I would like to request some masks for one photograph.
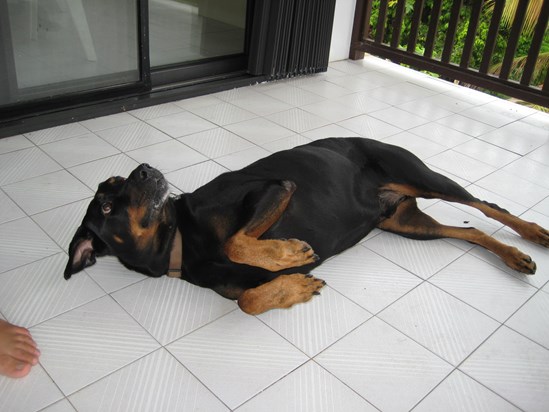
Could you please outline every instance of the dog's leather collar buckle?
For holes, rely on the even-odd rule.
[[[182,238],[179,229],[176,229],[176,232],[174,238],[170,255],[169,268],[166,273],[167,277],[178,278],[182,278]]]

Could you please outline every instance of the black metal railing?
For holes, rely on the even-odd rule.
[[[510,11],[504,0],[357,0],[350,52],[350,59],[361,59],[365,52],[419,69],[433,72],[447,79],[456,80],[540,105],[549,107],[549,52],[541,48],[549,44],[547,25],[549,18],[549,0],[527,0],[507,1],[516,5]],[[523,55],[517,54],[518,47]]]

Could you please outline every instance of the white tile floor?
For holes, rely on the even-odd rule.
[[[150,279],[126,270],[113,258],[102,258],[97,265],[65,282],[62,276],[67,246],[98,183],[114,174],[126,175],[140,162],[148,162],[165,172],[175,191],[191,191],[226,170],[239,168],[272,152],[328,136],[366,136],[408,147],[434,168],[468,187],[471,192],[549,228],[549,115],[449,84],[368,56],[363,62],[335,61],[325,74],[248,87],[54,128],[0,140],[0,316],[30,329],[43,352],[41,360],[28,377],[18,380],[0,379],[1,411],[175,411],[410,411],[546,411],[549,404],[549,251],[529,243],[475,211],[435,201],[422,201],[420,205],[444,223],[474,225],[534,256],[539,272],[531,278],[511,271],[486,251],[462,242],[442,240],[427,242],[413,241],[376,230],[360,244],[323,265],[314,272],[329,283],[320,297],[287,311],[273,311],[254,318],[241,313],[234,302],[175,279]]]

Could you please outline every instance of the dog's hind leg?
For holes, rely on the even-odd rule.
[[[423,240],[443,238],[450,238],[461,239],[481,246],[498,255],[509,267],[520,272],[528,274],[534,274],[536,270],[536,266],[530,257],[514,247],[504,244],[483,232],[475,228],[465,228],[442,225],[434,219],[418,209],[415,197],[407,197],[396,208],[395,212],[389,217],[381,221],[378,225],[379,228],[388,231],[410,238]]]
[[[247,200],[248,206],[252,211],[251,216],[246,224],[236,233],[227,240],[224,246],[224,251],[227,257],[233,262],[259,267],[275,272],[285,269],[302,266],[316,262],[319,258],[305,241],[294,239],[259,239],[272,225],[276,223],[285,210],[296,187],[294,183],[289,181],[272,183],[262,190],[250,194],[250,199]]]
[[[245,290],[238,299],[238,306],[245,312],[252,315],[257,315],[274,308],[288,308],[296,304],[309,301],[314,295],[318,295],[320,290],[326,283],[322,280],[316,278],[311,275],[296,274],[278,276],[273,280],[254,288]]]

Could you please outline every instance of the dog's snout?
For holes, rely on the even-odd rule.
[[[140,165],[139,169],[139,176],[143,181],[148,179],[151,175],[152,168],[149,164],[145,163],[144,163]]]

